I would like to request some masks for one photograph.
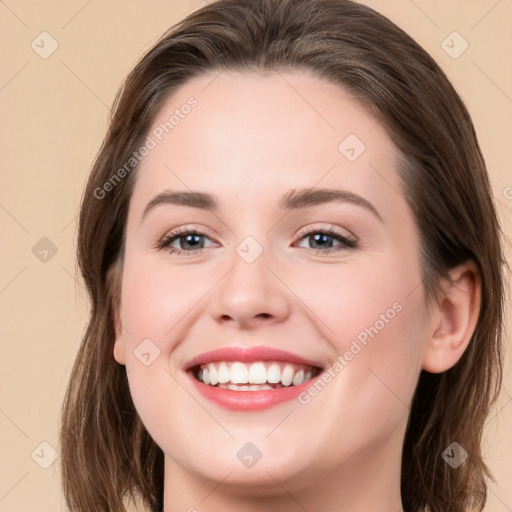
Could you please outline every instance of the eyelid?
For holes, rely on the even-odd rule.
[[[339,236],[346,238],[355,243],[359,243],[359,239],[351,232],[345,229],[343,230],[348,233],[343,233],[341,228],[332,224],[327,223],[323,224],[321,223],[317,223],[312,225],[308,225],[300,229],[297,234],[297,237],[302,237],[316,230],[321,231],[330,231],[335,233]]]

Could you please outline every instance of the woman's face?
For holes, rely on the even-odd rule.
[[[359,486],[372,481],[376,471],[386,473],[387,484],[395,486],[399,477],[401,451],[411,400],[422,364],[422,351],[428,335],[428,317],[419,267],[419,238],[397,174],[397,151],[381,124],[337,85],[298,71],[265,75],[247,73],[202,76],[187,83],[162,107],[149,134],[148,150],[139,167],[128,214],[117,337],[114,353],[117,362],[125,364],[134,404],[149,433],[166,455],[166,479],[185,475],[204,482],[226,480],[224,485],[273,486],[277,480],[290,492],[334,479]],[[214,197],[214,209],[202,198],[170,196],[195,192]]]

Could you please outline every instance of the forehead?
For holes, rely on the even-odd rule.
[[[193,190],[207,190],[221,197],[226,192],[241,194],[240,202],[247,205],[257,197],[260,205],[273,197],[273,191],[284,193],[292,188],[315,187],[343,187],[358,193],[372,196],[377,203],[387,200],[396,202],[400,186],[396,169],[398,150],[372,114],[339,85],[300,70],[264,74],[220,72],[196,77],[178,89],[165,103],[158,113],[148,134],[154,145],[139,166],[133,201],[146,202],[165,189]]]

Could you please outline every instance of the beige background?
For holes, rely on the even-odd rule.
[[[0,81],[2,184],[0,191],[0,220],[2,228],[3,260],[0,270],[0,305],[2,312],[0,414],[1,445],[0,512],[64,511],[60,487],[58,460],[44,470],[39,464],[51,464],[51,446],[58,451],[57,420],[67,380],[87,317],[87,302],[75,270],[76,217],[82,190],[92,162],[106,130],[108,108],[121,81],[137,60],[171,24],[205,3],[201,0],[157,1],[26,1],[0,0],[0,40],[3,51]],[[512,30],[512,4],[511,0],[447,1],[407,0],[364,0],[368,4],[392,19],[429,51],[452,80],[470,110],[490,172],[494,192],[505,231],[510,238],[512,211],[512,133]],[[486,512],[512,511],[512,377],[507,350],[507,375],[499,404],[486,426],[485,454],[498,483],[491,485]],[[470,44],[458,58],[451,58],[441,44],[455,30]],[[48,36],[37,37],[45,30],[58,42],[58,49],[45,60],[30,47],[34,39],[38,51],[51,48]],[[39,251],[49,249],[45,263],[31,249],[39,242]],[[46,236],[58,251],[53,256],[48,241],[38,242]],[[452,52],[461,48],[462,40],[454,39]]]

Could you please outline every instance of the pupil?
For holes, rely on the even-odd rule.
[[[186,240],[186,244],[191,244],[193,248],[196,248],[197,247],[193,244],[199,243],[198,240],[202,235],[196,234],[190,234],[188,235],[182,238],[183,241],[183,238]],[[182,249],[186,247],[183,247],[183,244],[180,244]]]
[[[326,239],[330,239],[331,237],[330,235],[321,233],[316,233],[318,234],[312,235],[313,241],[314,239],[314,244],[320,242],[326,242]],[[327,240],[327,246],[330,247],[332,246],[332,239],[330,244]],[[319,246],[321,247],[326,247],[325,243],[324,245]]]

